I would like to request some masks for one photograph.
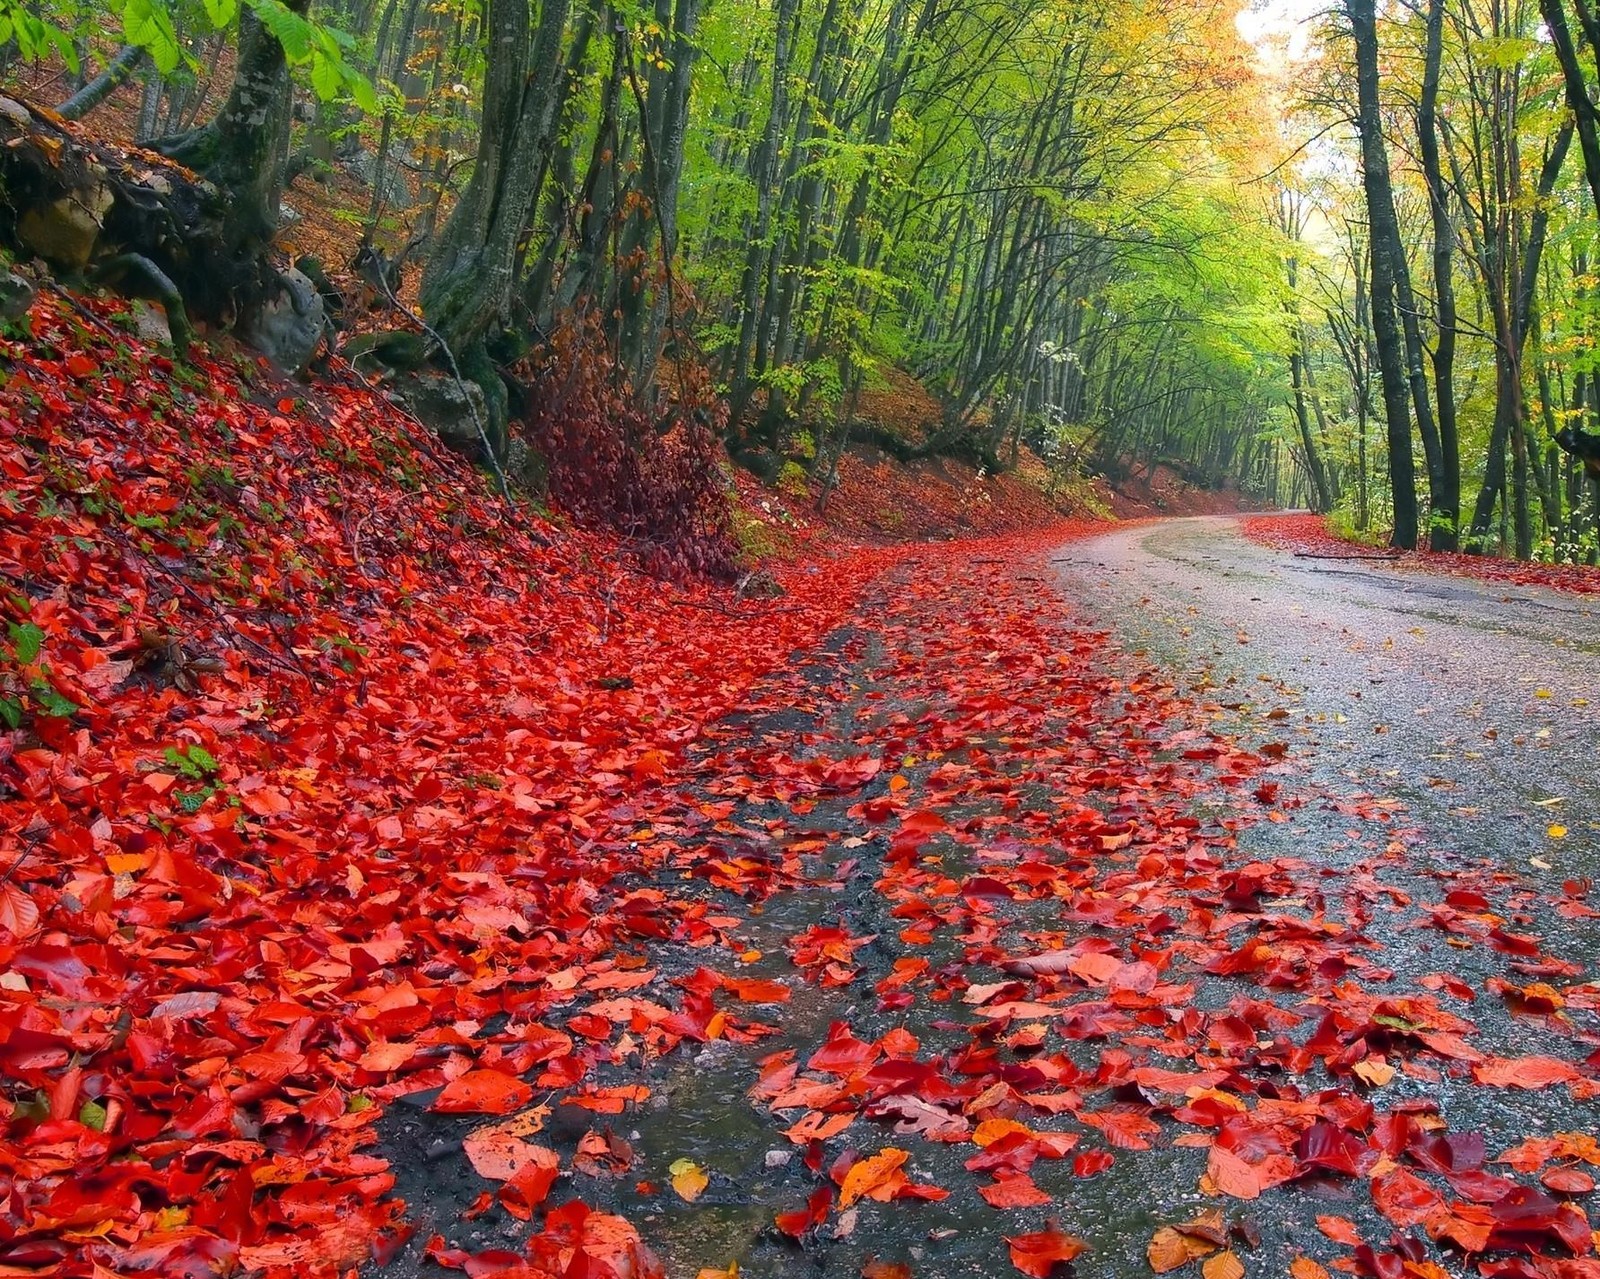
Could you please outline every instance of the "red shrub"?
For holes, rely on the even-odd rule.
[[[521,427],[525,440],[545,459],[551,501],[580,524],[614,529],[635,544],[646,569],[664,576],[730,578],[737,571],[727,480],[719,464],[726,407],[715,395],[708,372],[696,363],[665,364],[658,375],[654,405],[647,405],[631,384],[630,370],[618,366],[596,320],[565,325],[524,368],[531,403]]]

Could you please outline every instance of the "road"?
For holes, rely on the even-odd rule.
[[[1232,518],[1206,518],[1147,524],[1065,547],[1054,559],[1077,611],[1114,633],[1122,647],[1142,650],[1190,689],[1230,707],[1242,721],[1289,742],[1292,759],[1324,785],[1357,787],[1402,798],[1431,846],[1493,853],[1511,868],[1552,881],[1595,872],[1600,836],[1600,604],[1571,594],[1401,568],[1379,561],[1300,558],[1244,539]],[[1566,827],[1567,836],[1553,841],[1551,826]]]
[[[1454,1133],[1492,1160],[1530,1133],[1591,1130],[1593,1104],[1563,1087],[1479,1086],[1469,1063],[1546,1053],[1581,1062],[1600,1039],[1590,971],[1597,931],[1577,881],[1597,869],[1595,605],[1569,595],[1438,576],[1366,560],[1304,560],[1245,541],[1233,520],[1209,518],[1141,525],[1067,543],[1037,561],[941,547],[891,573],[833,641],[756,691],[745,710],[709,732],[690,791],[654,819],[667,830],[695,831],[696,814],[714,814],[711,842],[684,836],[684,867],[737,853],[750,866],[802,868],[775,889],[732,894],[676,869],[657,882],[676,912],[716,908],[731,954],[670,938],[648,944],[649,1000],[674,1006],[705,965],[789,986],[793,998],[760,1012],[771,1025],[746,1044],[715,1038],[648,1061],[618,1053],[606,1081],[649,1084],[649,1102],[614,1119],[559,1105],[542,1137],[562,1158],[558,1202],[573,1196],[634,1222],[674,1279],[738,1268],[753,1279],[856,1279],[866,1273],[976,1279],[1012,1273],[1009,1240],[1056,1223],[1086,1241],[1077,1279],[1146,1276],[1153,1238],[1208,1208],[1228,1214],[1252,1275],[1284,1275],[1297,1257],[1349,1262],[1317,1225],[1331,1213],[1382,1252],[1396,1228],[1368,1174],[1303,1167],[1255,1200],[1203,1179],[1221,1118],[1183,1110],[1170,1072],[1213,1068],[1250,1141],[1297,1143],[1312,1118],[1271,1119],[1301,1100],[1353,1119],[1364,1154],[1375,1113],[1420,1116],[1412,1133]],[[527,1227],[502,1213],[479,1216],[486,1188],[459,1153],[472,1119],[429,1113],[421,1096],[380,1129],[419,1232],[384,1275],[437,1277],[420,1246],[435,1229],[470,1250],[521,1248]],[[1039,937],[1162,962],[1184,1008],[1091,977],[1010,981]],[[985,1203],[975,1123],[1020,1121],[1067,1144],[1047,1159],[1018,1155],[1038,1188],[1023,1205]],[[827,1205],[851,1160],[876,1152],[905,1158],[908,1176],[947,1199]],[[1548,975],[1570,999],[1561,1017],[1531,1018],[1498,992]],[[796,943],[821,931],[852,946],[826,981],[796,971]],[[574,1147],[600,1133],[619,1136],[632,1161],[622,1176],[574,1167]],[[894,1068],[817,1065],[813,1055],[841,1031],[865,1053],[896,1042]],[[927,1092],[961,1134],[934,1139],[901,1118]],[[662,1189],[681,1158],[703,1162],[710,1187],[692,1203]],[[885,767],[833,791],[795,783],[867,755]],[[820,1190],[826,1211],[798,1244],[772,1226]],[[769,1060],[798,1073],[798,1099],[780,1104],[754,1088]],[[814,1143],[784,1133],[801,1118],[842,1123]],[[1047,1066],[1077,1088],[1035,1103]],[[1271,964],[1220,964],[1262,941]],[[1147,1088],[1125,1074],[1140,1065],[1161,1071]]]

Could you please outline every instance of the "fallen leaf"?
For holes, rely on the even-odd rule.
[[[1012,1262],[1016,1269],[1036,1279],[1048,1279],[1058,1263],[1069,1262],[1081,1254],[1087,1246],[1081,1240],[1052,1227],[1037,1232],[1006,1238]]]
[[[670,1165],[669,1171],[674,1191],[686,1202],[694,1203],[709,1185],[709,1174],[691,1159],[679,1159]]]
[[[1233,1251],[1227,1250],[1216,1254],[1206,1259],[1202,1266],[1203,1279],[1244,1279],[1247,1270]]]
[[[862,1197],[886,1199],[893,1196],[891,1191],[907,1180],[901,1170],[909,1157],[908,1151],[894,1148],[882,1148],[877,1155],[857,1161],[846,1173],[840,1185],[839,1209],[846,1209]]]

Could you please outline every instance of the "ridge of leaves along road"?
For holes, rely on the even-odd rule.
[[[896,550],[830,555],[779,572],[789,592],[780,605],[730,605],[726,594],[629,572],[614,538],[562,530],[494,501],[465,463],[421,442],[415,425],[363,385],[287,389],[258,370],[199,358],[181,367],[113,327],[108,306],[44,295],[32,312],[33,338],[0,341],[0,596],[6,627],[0,647],[0,1115],[0,1264],[8,1273],[331,1274],[392,1252],[410,1231],[387,1162],[371,1153],[375,1123],[394,1097],[438,1086],[441,1107],[465,1112],[513,1106],[532,1093],[527,1074],[600,1110],[623,1102],[581,1088],[603,1048],[544,1022],[565,1004],[636,985],[634,943],[663,929],[665,903],[631,886],[654,869],[648,845],[608,860],[595,840],[680,765],[685,748],[758,677],[825,633]],[[717,927],[692,913],[670,927],[713,941]]]

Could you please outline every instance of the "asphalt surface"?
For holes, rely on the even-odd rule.
[[[1372,559],[1302,558],[1245,540],[1233,518],[1202,518],[1143,525],[1064,547],[1054,560],[1077,612],[1166,670],[1185,688],[1286,743],[1297,770],[1336,790],[1360,790],[1402,798],[1429,848],[1493,855],[1511,869],[1550,883],[1600,870],[1600,603],[1570,593],[1429,573]]]

